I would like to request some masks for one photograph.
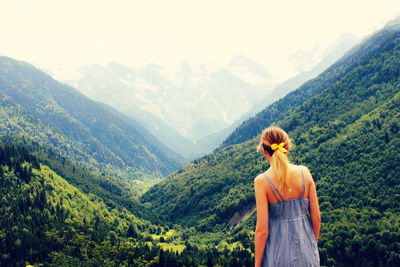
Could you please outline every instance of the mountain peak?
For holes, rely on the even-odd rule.
[[[228,65],[228,67],[236,70],[240,72],[249,72],[262,77],[266,79],[272,79],[272,75],[265,69],[263,65],[255,61],[248,58],[242,54],[238,54],[231,59]]]

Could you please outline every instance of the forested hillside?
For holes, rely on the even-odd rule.
[[[118,249],[126,249],[127,255],[122,258],[108,259],[110,263],[117,263],[138,256],[136,251],[129,251],[130,247],[145,236],[145,228],[150,229],[150,224],[138,219],[130,212],[123,208],[114,208],[111,201],[106,205],[101,198],[94,194],[85,194],[75,187],[71,185],[55,172],[30,153],[26,147],[1,144],[0,149],[0,165],[1,197],[0,214],[1,255],[0,266],[24,266],[28,263],[39,263],[48,262],[55,266],[76,265],[85,263],[93,265],[102,263],[111,254],[117,257],[117,251],[115,247],[118,243]],[[130,243],[120,242],[122,237],[132,237]],[[140,234],[139,229],[144,230]]]
[[[46,158],[43,151],[40,147],[35,148],[35,153],[31,153],[32,145],[22,146],[25,141],[17,142],[9,140],[0,144],[0,225],[0,266],[25,266],[31,264],[49,266],[192,266],[206,265],[211,266],[217,264],[224,266],[248,266],[252,264],[252,258],[248,251],[237,249],[220,251],[209,247],[200,248],[196,245],[187,241],[182,237],[186,234],[180,228],[172,229],[157,225],[136,216],[129,209],[128,200],[122,201],[118,197],[113,199],[104,195],[119,195],[108,182],[103,192],[95,187],[89,192],[84,192],[85,185],[74,186],[62,177],[67,177],[75,183],[79,181],[90,184],[96,177],[77,166],[69,163],[64,159],[53,159],[51,164],[57,168],[57,172],[45,164]]]
[[[159,214],[161,218],[205,231],[227,231],[232,228],[228,222],[236,212],[250,209],[254,202],[253,178],[267,169],[268,165],[263,156],[255,152],[261,130],[271,124],[276,124],[286,129],[293,140],[294,146],[290,158],[294,163],[308,166],[316,181],[323,219],[320,244],[321,264],[331,266],[397,266],[400,262],[400,196],[399,175],[400,157],[398,152],[400,117],[400,26],[396,25],[384,29],[370,37],[323,73],[284,98],[270,106],[240,127],[218,151],[192,162],[170,176],[161,183],[152,187],[141,199]],[[236,228],[233,233],[242,236],[251,236],[254,229],[255,215]],[[253,242],[242,242],[243,246],[251,249]]]
[[[42,144],[50,147],[62,155],[89,167],[111,174],[129,179],[140,179],[144,174],[156,176],[166,175],[180,167],[181,157],[164,146],[159,141],[133,120],[125,117],[117,111],[89,99],[71,87],[57,82],[47,75],[27,63],[21,62],[5,57],[0,57],[0,134],[7,135],[25,135]]]

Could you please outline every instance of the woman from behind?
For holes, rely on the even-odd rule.
[[[290,163],[287,156],[291,146],[291,142],[286,132],[279,127],[271,126],[263,131],[257,151],[262,151],[270,164],[270,169],[256,177],[254,181],[257,213],[257,222],[255,234],[255,266],[319,266],[319,255],[317,245],[321,223],[319,207],[315,184],[309,170],[304,166],[298,166]]]

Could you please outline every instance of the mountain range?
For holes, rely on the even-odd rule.
[[[298,67],[302,72],[291,78],[279,84],[261,101],[257,103],[248,111],[232,124],[223,130],[206,137],[197,142],[198,146],[208,147],[210,152],[211,151],[230,140],[232,134],[241,124],[261,111],[271,104],[285,96],[302,85],[309,80],[316,77],[339,59],[357,43],[358,39],[353,34],[345,33],[340,35],[336,41],[321,53],[320,49],[315,49],[302,56],[299,60]],[[307,64],[305,64],[304,59],[306,60]]]
[[[195,152],[192,146],[200,139],[224,128],[232,123],[242,114],[251,108],[253,103],[263,95],[265,91],[271,90],[274,84],[271,75],[259,64],[239,54],[232,59],[228,67],[218,68],[212,64],[202,64],[196,67],[186,61],[173,73],[168,73],[164,67],[156,64],[150,64],[138,69],[131,69],[115,62],[105,65],[95,64],[81,68],[79,77],[74,80],[65,81],[79,90],[88,97],[107,104],[119,110],[139,122],[171,149],[176,151],[188,159],[198,156],[200,152]],[[200,151],[201,155],[209,151]]]
[[[73,79],[63,80],[79,90],[88,97],[107,104],[117,109],[139,122],[169,148],[179,153],[188,160],[204,155],[219,146],[223,141],[239,124],[259,111],[267,105],[278,99],[299,86],[307,80],[317,75],[336,60],[356,42],[356,38],[348,33],[339,37],[337,41],[325,50],[321,48],[306,52],[299,52],[291,57],[293,62],[300,74],[279,86],[279,81],[268,72],[263,65],[240,54],[232,58],[226,66],[218,67],[211,63],[203,63],[198,66],[185,61],[176,71],[168,71],[162,66],[152,63],[138,69],[129,68],[116,62],[112,62],[106,65],[94,64],[80,68]]]
[[[198,66],[193,66],[187,61],[183,62],[176,72],[171,74],[167,72],[165,68],[156,64],[149,64],[137,70],[130,69],[114,62],[104,66],[96,64],[82,68],[80,79],[73,81],[66,81],[86,95],[92,98],[119,108],[127,114],[136,113],[132,105],[156,116],[182,136],[194,141],[219,130],[233,122],[241,112],[250,108],[252,103],[266,91],[271,90],[272,79],[270,74],[260,65],[242,56],[237,56],[230,61],[229,68],[218,68],[211,64],[202,64]],[[228,98],[226,92],[231,92]]]

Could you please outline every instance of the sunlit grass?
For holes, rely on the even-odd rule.
[[[166,243],[158,243],[158,244],[164,251],[169,250],[180,253],[187,247],[183,244]]]

